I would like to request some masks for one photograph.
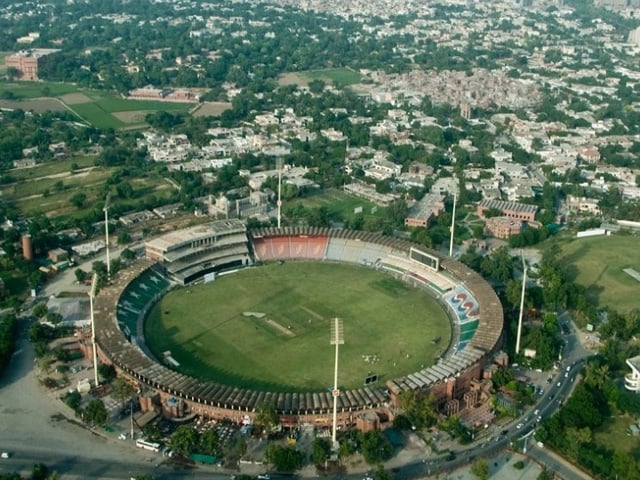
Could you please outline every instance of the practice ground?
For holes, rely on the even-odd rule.
[[[313,70],[298,72],[291,72],[280,76],[278,80],[280,85],[289,85],[293,84],[303,86],[307,86],[311,80],[319,79],[328,84],[333,84],[339,87],[343,87],[358,84],[362,78],[359,73],[348,68],[328,68],[330,69]]]
[[[640,283],[622,270],[631,267],[640,272],[640,238],[636,235],[617,234],[619,235],[582,238],[575,238],[562,245],[561,259],[568,268],[572,278],[578,283],[586,287],[589,297],[596,300],[600,306],[609,306],[619,311],[628,311],[634,308],[638,308],[638,296],[640,292]]]
[[[427,294],[380,272],[359,266],[331,263],[294,261],[242,270],[234,274],[217,278],[213,283],[172,290],[154,307],[145,324],[146,343],[160,360],[168,350],[184,373],[230,385],[272,391],[303,391],[328,389],[333,383],[334,347],[330,345],[330,322],[335,316],[343,320],[345,344],[340,348],[340,387],[347,388],[360,387],[368,374],[379,374],[379,382],[414,371],[432,363],[447,348],[451,332],[450,322],[439,304]]]

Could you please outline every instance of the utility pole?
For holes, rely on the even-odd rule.
[[[518,325],[516,342],[516,346],[515,353],[519,354],[520,350],[520,346],[522,326],[523,318],[524,302],[526,285],[527,277],[527,265],[521,251],[522,264],[523,266],[523,276],[521,293],[520,306]]]
[[[453,255],[453,244],[454,240],[455,222],[456,207],[457,197],[456,193],[454,193],[453,201],[452,220],[451,226],[450,229],[450,235],[449,256],[452,257]]]
[[[107,195],[103,209],[105,217],[104,216],[105,226],[105,231],[106,253],[107,280],[110,281],[110,272],[109,237],[108,211],[111,194],[111,191]]]
[[[282,170],[283,166],[283,158],[277,158],[276,163],[277,168],[278,172],[278,188],[277,211],[277,227],[280,228],[281,226],[281,208],[282,204],[281,197]]]
[[[92,334],[93,368],[94,366],[94,384],[96,388],[98,385],[98,373],[96,335],[95,330],[94,303],[95,296],[97,285],[97,279],[98,281],[97,273],[93,272],[92,282],[89,294],[90,302],[90,311]]]

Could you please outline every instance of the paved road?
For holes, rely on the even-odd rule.
[[[127,478],[128,471],[150,470],[150,461],[158,460],[154,454],[137,451],[130,445],[119,445],[89,431],[73,419],[60,415],[60,403],[48,395],[38,384],[33,370],[34,356],[31,344],[21,335],[10,365],[0,385],[0,450],[12,452],[11,458],[0,460],[0,472],[5,473],[16,471],[29,472],[34,462],[43,462],[65,475],[69,474],[87,478],[110,478],[105,474],[109,469],[114,471],[113,478]],[[22,320],[21,328],[24,334],[26,321]],[[94,473],[87,477],[89,471]]]

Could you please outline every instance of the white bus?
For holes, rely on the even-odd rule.
[[[150,442],[143,439],[137,439],[136,442],[136,446],[139,448],[143,448],[143,449],[155,452],[159,452],[160,450],[160,444],[158,443]]]

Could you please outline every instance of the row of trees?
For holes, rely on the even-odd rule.
[[[14,351],[17,326],[17,320],[15,314],[11,314],[0,317],[0,377],[7,366]]]

